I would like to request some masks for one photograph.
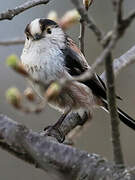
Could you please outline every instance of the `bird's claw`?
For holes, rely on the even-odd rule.
[[[45,134],[45,135],[49,136],[54,137],[57,139],[59,143],[63,143],[65,139],[65,138],[64,134],[59,130],[61,129],[54,127],[56,126],[48,126],[44,128]]]

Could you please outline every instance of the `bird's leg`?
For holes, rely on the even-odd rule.
[[[65,140],[65,135],[61,132],[60,127],[62,123],[68,114],[71,110],[69,107],[61,116],[55,124],[51,126],[48,126],[44,128],[45,134],[46,135],[54,137],[61,143]]]
[[[71,129],[73,130],[69,132],[67,136],[67,142],[72,143],[70,144],[74,144],[75,139],[79,136],[89,123],[90,120],[91,122],[92,117],[92,113],[90,111],[86,111],[84,110],[83,114],[81,111],[81,115],[78,111],[78,115],[80,118],[78,119],[80,119],[77,124],[79,126],[77,126],[73,129]]]

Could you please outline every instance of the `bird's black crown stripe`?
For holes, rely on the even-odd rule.
[[[41,30],[44,31],[48,26],[52,26],[53,24],[54,27],[58,27],[58,24],[56,22],[49,19],[40,19],[39,22],[41,26]]]

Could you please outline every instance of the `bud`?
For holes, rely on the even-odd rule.
[[[69,28],[74,24],[80,21],[80,17],[81,19],[80,15],[76,9],[72,9],[74,10],[71,10],[65,13],[63,17],[61,19],[59,23],[63,30],[65,30]]]
[[[84,4],[86,10],[88,11],[89,8],[93,2],[93,0],[83,0],[83,4]]]
[[[17,88],[13,87],[11,88],[9,88],[6,93],[6,98],[8,102],[14,106],[14,107],[19,109],[21,106],[21,94],[19,90]]]
[[[19,58],[15,55],[14,54],[9,56],[8,56],[6,61],[8,66],[10,67],[17,72],[25,76],[29,76],[23,65],[19,60]]]
[[[56,12],[57,11],[50,11],[47,18],[52,20],[56,22],[58,21],[58,16]]]
[[[35,96],[33,90],[31,88],[27,88],[24,92],[25,97],[30,101],[34,101],[35,100]]]
[[[16,69],[18,65],[19,61],[18,57],[14,54],[13,54],[9,56],[8,56],[6,61],[8,66],[9,66],[14,69]]]
[[[57,97],[61,91],[61,86],[62,85],[58,84],[58,82],[53,82],[48,88],[45,93],[45,97],[49,100],[51,100],[53,98]]]

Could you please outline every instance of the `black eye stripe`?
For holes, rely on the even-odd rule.
[[[30,30],[30,24],[28,24],[25,29],[25,31],[24,31],[27,37],[32,36]]]

